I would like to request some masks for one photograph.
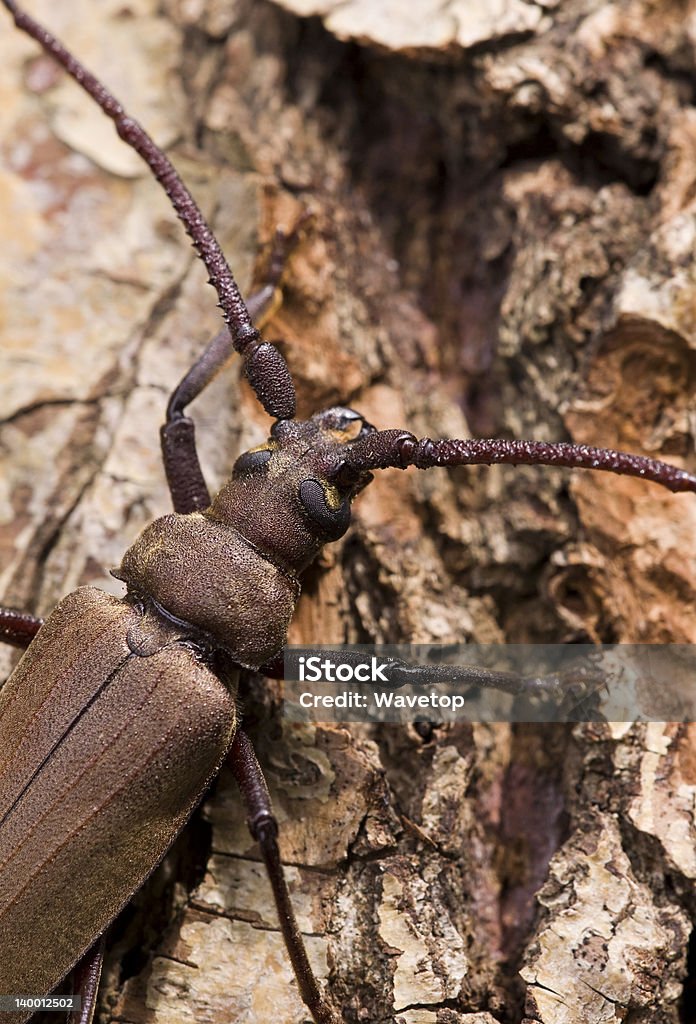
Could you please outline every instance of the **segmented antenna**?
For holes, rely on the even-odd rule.
[[[115,125],[118,135],[141,156],[165,191],[205,265],[212,285],[216,290],[223,316],[230,333],[230,345],[242,355],[246,374],[260,402],[269,414],[279,419],[293,418],[295,411],[295,394],[293,382],[284,359],[274,346],[261,340],[259,332],[254,326],[228,264],[212,231],[198,206],[169,159],[137,121],[130,117],[109,90],[70,53],[50,32],[21,10],[13,0],[2,0],[18,27],[38,42],[94,100]]]
[[[674,492],[696,492],[696,476],[670,464],[647,457],[613,450],[562,442],[524,441],[497,439],[418,439],[408,431],[388,430],[365,435],[346,446],[339,475],[346,478],[366,471],[390,467],[405,468],[412,466],[423,469],[435,467],[483,464],[543,465],[596,470],[637,477],[656,483]]]

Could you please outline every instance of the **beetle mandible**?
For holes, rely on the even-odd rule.
[[[317,495],[315,488],[310,487],[309,491],[305,495],[305,508],[307,504],[313,507],[315,511],[320,517],[323,515],[324,519],[328,512],[322,506],[321,494]],[[384,455],[380,452],[377,453],[373,452],[374,459],[379,462],[378,456],[388,462],[388,456],[393,459],[393,452],[387,452],[386,449]],[[332,422],[332,427],[336,429],[338,427],[342,429],[348,425],[344,422],[340,423]],[[354,480],[349,480],[349,486],[358,486],[360,482],[359,476]],[[689,486],[693,486],[693,479],[684,478]],[[245,626],[244,635],[248,637],[249,633],[247,626]],[[403,439],[407,445],[411,442],[406,438]],[[266,456],[265,455],[258,458],[265,460]],[[423,448],[424,458],[427,453]],[[282,435],[282,430],[280,430],[278,434]],[[330,530],[323,530],[329,534]],[[367,435],[365,431],[365,444]],[[240,656],[241,661],[245,659]],[[255,468],[262,468],[260,465]],[[392,437],[387,439],[391,441]],[[172,600],[174,599],[174,595],[172,595]],[[253,458],[250,462],[254,462]],[[271,643],[272,648],[273,643]]]

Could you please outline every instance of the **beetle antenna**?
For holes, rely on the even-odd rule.
[[[511,464],[540,465],[590,469],[637,477],[656,483],[673,492],[696,492],[696,476],[670,464],[644,456],[572,443],[491,439],[418,439],[408,431],[388,430],[365,435],[346,445],[339,475],[346,478],[361,472],[391,467],[404,468],[411,466],[424,469],[440,466]]]
[[[216,290],[224,319],[229,329],[230,356],[234,348],[243,357],[245,372],[253,389],[266,412],[277,419],[291,419],[295,413],[295,388],[283,355],[272,344],[263,341],[251,318],[225,257],[206,219],[169,159],[137,121],[130,117],[109,90],[70,53],[50,32],[21,10],[14,0],[2,0],[18,27],[38,42],[95,101],[106,115],[113,121],[119,136],[140,155],[164,189],[206,267],[210,282]]]

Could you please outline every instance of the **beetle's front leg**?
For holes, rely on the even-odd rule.
[[[27,613],[21,612],[15,609],[0,607],[0,641],[23,649],[27,648],[38,632],[44,620]]]

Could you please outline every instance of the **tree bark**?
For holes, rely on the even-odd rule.
[[[265,334],[280,339],[297,385],[300,416],[334,404],[352,405],[380,428],[405,427],[419,436],[503,436],[578,441],[650,454],[694,470],[696,355],[696,113],[693,107],[693,19],[682,3],[502,2],[474,15],[468,5],[346,4],[128,0],[128,4],[31,0],[31,8],[108,84],[169,152],[212,222],[243,290],[262,277],[264,246],[306,208],[314,215],[289,263],[280,306]],[[693,724],[451,725],[430,729],[288,724],[279,713],[280,685],[250,681],[243,706],[281,821],[282,852],[311,957],[347,1023],[438,1024],[696,1021],[687,952],[694,916],[696,765]],[[146,523],[170,510],[156,441],[167,396],[219,324],[214,296],[164,196],[96,109],[26,40],[5,25],[0,33],[3,371],[0,446],[0,579],[5,603],[46,615],[62,595],[87,582],[121,593],[107,573]],[[290,636],[293,642],[682,643],[696,642],[696,497],[670,494],[640,480],[560,470],[501,467],[381,473],[354,505],[353,528],[308,570]],[[225,772],[203,809],[111,935],[100,1017],[102,1021],[306,1021],[280,938],[269,891],[231,779]],[[269,424],[233,363],[193,406],[206,476],[217,487],[240,451],[265,440]]]

